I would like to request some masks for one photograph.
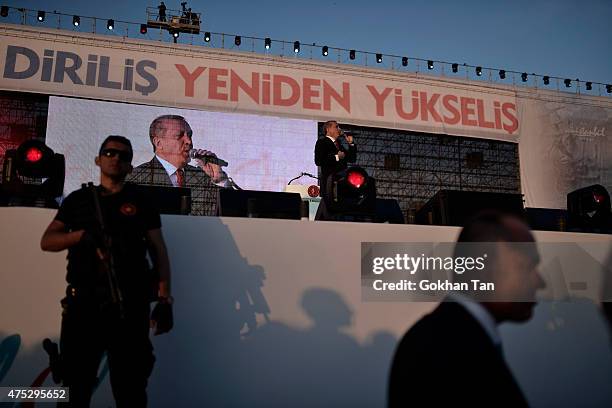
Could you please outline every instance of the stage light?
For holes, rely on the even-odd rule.
[[[65,172],[65,161],[63,155],[54,153],[43,141],[32,139],[23,143],[16,149],[6,151],[2,172],[2,190],[10,205],[45,206],[57,207],[57,203],[52,199],[63,195]]]
[[[300,43],[299,41],[295,41],[294,44],[294,53],[296,53],[296,54],[300,52]]]
[[[608,84],[606,86],[606,92],[608,93],[612,93],[612,85]]]
[[[434,62],[432,60],[428,60],[427,63],[428,69],[431,70],[434,68]]]
[[[506,78],[506,71],[504,70],[500,70],[499,73],[499,78],[502,79],[502,80]]]
[[[367,173],[362,167],[354,166],[331,175],[328,179],[327,184],[328,189],[331,193],[325,204],[329,213],[336,217],[373,217],[376,209],[376,195],[375,180],[367,175]]]
[[[147,25],[145,24],[141,24],[140,27],[140,33],[144,35],[145,34],[147,33]]]
[[[8,6],[1,6],[0,9],[0,16],[5,17],[7,17],[8,16],[9,8]]]
[[[592,90],[592,82],[586,82],[586,90],[590,90],[588,91]]]
[[[524,72],[524,73],[521,74],[521,78],[522,82],[526,82],[528,77],[528,74]]]
[[[567,194],[568,228],[571,231],[594,232],[599,232],[608,233],[612,232],[612,217],[610,196],[606,188],[599,184],[595,184],[584,188],[579,189]]]
[[[378,63],[382,63],[383,57],[382,59],[382,55],[381,53],[377,53],[376,56],[376,62]]]
[[[482,74],[482,67],[478,66],[477,66],[475,70],[477,76],[481,76]]]
[[[108,19],[107,22],[107,29],[109,30],[113,30],[114,28],[114,20],[112,19]]]
[[[265,37],[265,49],[268,50],[271,48],[271,40],[268,36],[266,39]]]
[[[204,35],[204,41],[206,42],[210,42],[211,38],[211,33],[209,32],[205,32]]]
[[[545,76],[544,75],[543,80],[544,85],[549,85],[550,81],[550,77],[549,76]]]
[[[347,180],[349,184],[358,189],[359,188],[365,183],[366,177],[365,175],[360,172],[356,171],[350,171],[347,175]]]
[[[24,156],[27,163],[29,163],[33,164],[39,161],[43,158],[43,153],[41,149],[35,146],[33,146],[28,148],[25,152]]]
[[[458,71],[458,65],[457,63],[453,63],[451,67],[452,68],[452,72],[454,73],[457,73]]]
[[[402,57],[402,66],[406,67],[408,64],[408,58],[406,57]]]
[[[329,51],[328,50],[328,46],[323,46],[322,51],[322,55],[324,56],[328,56]]]
[[[571,80],[569,79],[564,79],[565,88],[566,87],[568,88],[571,87]]]
[[[80,25],[80,17],[76,15],[74,15],[73,18],[73,24],[76,28],[77,27]]]
[[[350,60],[354,60],[356,55],[356,51],[354,49],[349,51],[349,58]]]
[[[241,44],[241,36],[235,36],[235,40],[234,42],[236,46],[240,46]]]
[[[38,11],[37,14],[37,19],[39,22],[43,22],[45,19],[45,11]]]

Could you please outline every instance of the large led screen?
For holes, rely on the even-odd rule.
[[[184,117],[192,129],[194,147],[211,151],[230,164],[223,169],[242,189],[274,191],[282,191],[289,180],[303,172],[316,173],[313,152],[317,136],[317,121],[240,114],[203,111],[59,97],[50,97],[46,139],[47,144],[56,152],[64,154],[66,159],[65,195],[79,188],[82,183],[90,181],[99,182],[99,170],[95,164],[94,159],[103,140],[110,134],[122,135],[130,139],[134,149],[133,167],[152,159],[154,152],[149,136],[149,127],[153,120],[162,115],[179,115]]]

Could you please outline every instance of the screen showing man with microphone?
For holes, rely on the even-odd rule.
[[[216,192],[219,187],[229,187],[229,178],[221,167],[229,164],[225,161],[218,158],[213,152],[203,149],[194,149],[192,141],[192,129],[184,117],[177,115],[163,115],[154,119],[149,128],[149,137],[153,148],[154,156],[151,160],[136,167],[128,177],[127,181],[145,185],[184,187],[191,188],[192,196],[192,215],[216,215]],[[189,164],[193,160],[198,166],[193,166]]]

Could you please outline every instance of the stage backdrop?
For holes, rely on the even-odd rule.
[[[612,189],[610,174],[611,152],[612,98],[577,95],[426,75],[314,61],[295,57],[279,57],[249,52],[239,52],[66,31],[0,24],[0,89],[43,93],[142,104],[217,111],[249,113],[320,121],[330,119],[361,125],[511,141],[520,143],[521,176],[527,207],[565,207],[565,194],[575,187],[583,187],[585,183],[598,182]],[[264,143],[265,135],[259,135],[256,143]]]

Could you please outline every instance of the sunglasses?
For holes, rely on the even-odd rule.
[[[112,158],[118,155],[120,160],[126,162],[130,162],[132,159],[132,153],[133,152],[116,149],[110,148],[106,148],[101,151],[101,155],[110,158]]]

